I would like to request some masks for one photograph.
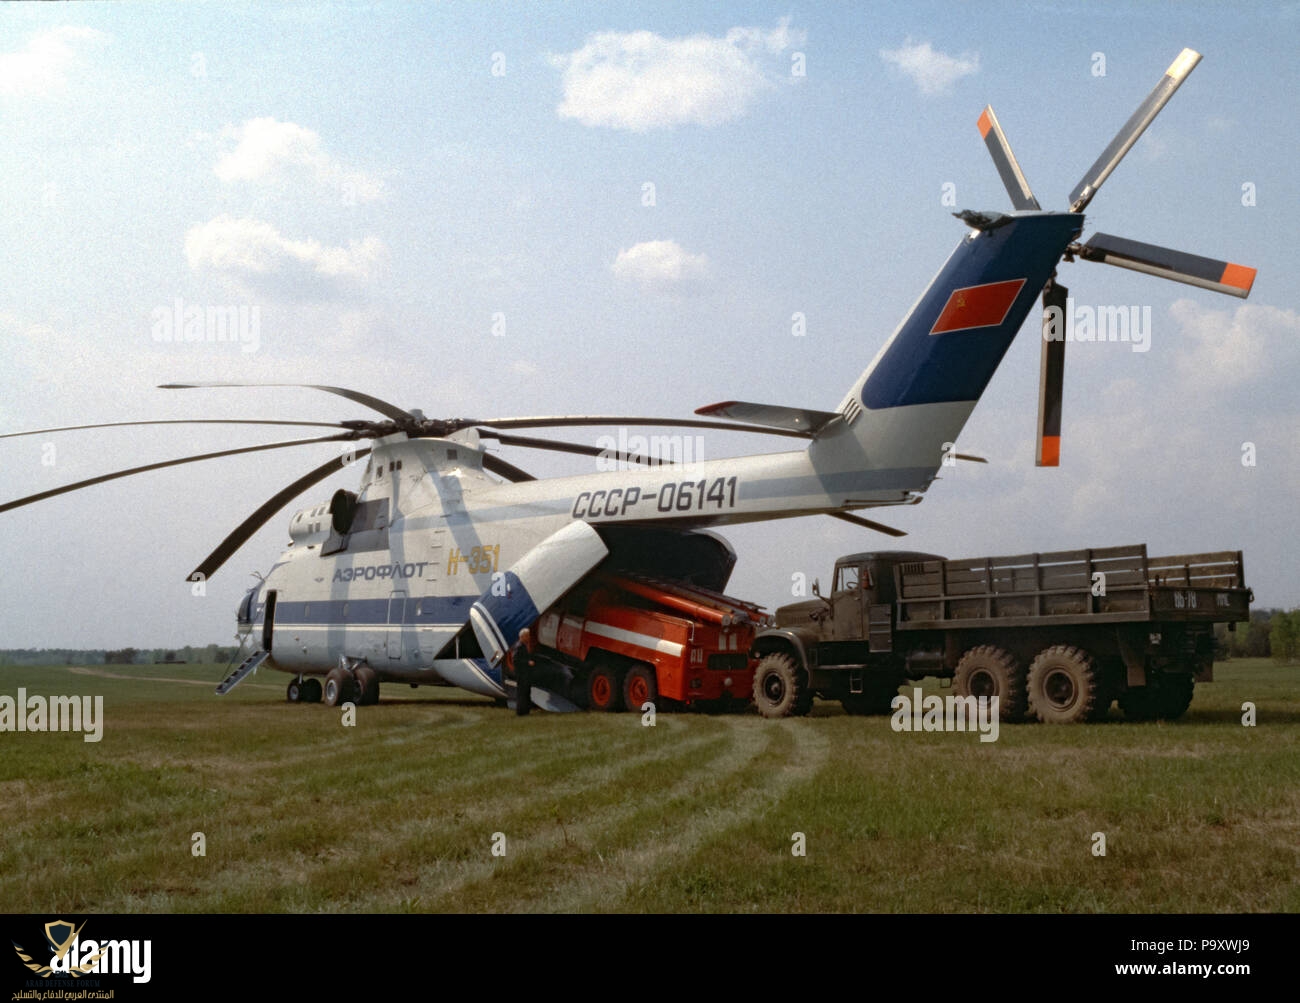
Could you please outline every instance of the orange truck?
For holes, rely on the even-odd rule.
[[[538,620],[536,631],[539,654],[567,666],[573,675],[569,693],[577,704],[599,711],[642,710],[648,702],[661,709],[694,705],[705,709],[728,709],[742,706],[750,699],[755,661],[750,654],[757,630],[773,622],[762,607],[694,586],[634,575],[601,573],[546,611]]]

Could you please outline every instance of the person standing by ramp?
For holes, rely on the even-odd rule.
[[[519,717],[528,715],[533,705],[531,695],[533,677],[536,664],[533,651],[534,645],[530,628],[525,628],[520,631],[518,639],[510,654],[516,680],[516,713]]]

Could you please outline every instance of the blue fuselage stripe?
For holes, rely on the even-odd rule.
[[[430,625],[463,624],[467,620],[470,608],[479,595],[445,597],[407,596],[404,601],[385,598],[359,599],[323,599],[306,602],[276,600],[275,619],[278,624],[327,624],[368,625],[396,623],[415,626]],[[260,609],[256,621],[262,621],[264,614]],[[390,620],[390,603],[393,607]]]

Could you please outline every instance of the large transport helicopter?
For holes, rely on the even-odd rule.
[[[225,450],[118,471],[4,503],[1,512],[119,477],[205,459],[321,442],[357,442],[357,448],[308,472],[265,502],[196,567],[189,580],[205,580],[290,500],[355,461],[366,459],[359,486],[298,512],[290,522],[290,545],[238,608],[239,625],[257,647],[217,689],[224,693],[261,664],[292,674],[290,698],[324,698],[374,700],[381,681],[455,686],[500,700],[514,697],[507,659],[521,632],[596,572],[639,575],[717,593],[728,580],[736,555],[713,527],[822,513],[891,535],[904,535],[853,512],[920,501],[1041,291],[1044,314],[1037,463],[1058,464],[1066,289],[1056,280],[1058,263],[1078,259],[1118,265],[1240,297],[1248,295],[1255,270],[1100,233],[1079,244],[1086,205],[1200,59],[1185,48],[1072,192],[1067,211],[1041,210],[990,107],[981,114],[978,126],[1009,193],[1014,212],[957,212],[970,229],[908,314],[833,412],[733,401],[700,408],[695,419],[599,416],[434,419],[357,391],[316,385],[383,416],[335,423],[237,420],[224,423],[330,427],[330,435]],[[800,449],[699,462],[676,468],[643,456],[515,434],[524,429],[636,425],[744,430],[801,439]],[[616,458],[626,469],[539,480],[484,448],[486,443]],[[570,709],[562,683],[551,680],[533,699],[551,709]],[[141,421],[74,426],[80,428],[178,423]],[[168,384],[169,390],[250,384]]]

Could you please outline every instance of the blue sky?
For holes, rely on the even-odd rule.
[[[955,556],[1146,542],[1157,553],[1241,548],[1259,604],[1300,605],[1294,545],[1300,484],[1300,323],[1294,256],[1300,7],[1088,4],[855,6],[406,4],[241,6],[11,5],[0,10],[0,265],[0,430],[171,416],[340,419],[364,415],[344,402],[305,391],[160,392],[157,383],[204,379],[331,383],[361,389],[435,416],[597,412],[685,416],[703,404],[732,398],[833,409],[963,235],[953,208],[1010,208],[975,126],[983,105],[992,102],[1041,203],[1055,209],[1184,45],[1205,59],[1088,208],[1087,227],[1258,267],[1255,290],[1245,302],[1118,269],[1067,263],[1060,275],[1081,307],[1150,307],[1149,351],[1118,342],[1069,346],[1061,468],[1033,467],[1038,345],[1032,320],[1010,350],[959,444],[992,460],[947,471],[918,507],[875,514],[909,532],[904,545]],[[196,598],[182,579],[225,533],[275,490],[332,455],[330,445],[210,462],[119,481],[0,516],[0,550],[6,570],[0,646],[197,644],[230,637],[237,597],[281,551],[290,514],[356,479],[343,472],[276,517]],[[161,427],[0,440],[0,498],[7,499],[138,463],[286,437],[275,431]],[[740,557],[730,591],[770,606],[790,600],[792,574],[826,577],[838,553],[889,545],[886,539],[819,517],[726,530]],[[183,305],[257,307],[258,344],[158,341],[158,322],[179,298]],[[506,458],[541,475],[592,469],[584,459],[511,451]],[[780,440],[709,434],[707,457],[783,448]]]

